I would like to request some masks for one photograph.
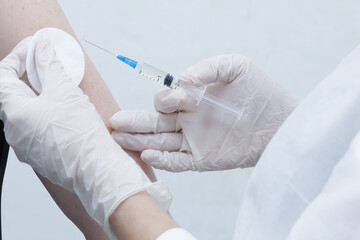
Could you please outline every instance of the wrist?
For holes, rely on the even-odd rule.
[[[155,239],[169,229],[178,227],[178,226],[168,213],[163,210],[154,200],[150,195],[143,191],[128,198],[119,205],[109,218],[110,227],[113,233],[118,239]]]

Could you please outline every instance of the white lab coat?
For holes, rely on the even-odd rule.
[[[254,170],[244,195],[237,220],[234,239],[249,240],[309,240],[314,239],[329,240],[360,239],[360,132],[360,67],[360,45],[342,61],[332,74],[317,86],[302,102],[286,121],[273,138]]]
[[[360,239],[360,66],[360,46],[359,46],[343,60],[330,76],[323,81],[306,97],[285,122],[270,142],[254,170],[244,194],[237,221],[233,240],[341,240]],[[183,229],[172,229],[162,235],[159,240],[196,239]]]

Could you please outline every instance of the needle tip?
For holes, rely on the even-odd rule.
[[[98,48],[116,57],[117,55],[99,46],[83,38],[83,40],[89,44],[93,45],[93,46]]]

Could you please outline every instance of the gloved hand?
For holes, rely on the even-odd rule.
[[[37,96],[23,81],[18,79],[25,73],[25,63],[27,48],[30,38],[23,41],[4,59],[0,63],[0,116],[5,125],[4,129],[6,138],[9,144],[14,150],[19,160],[29,164],[37,172],[51,181],[77,194],[91,217],[97,221],[105,230],[109,234],[111,234],[108,218],[121,202],[136,193],[145,190],[157,200],[160,205],[167,209],[170,197],[167,187],[160,183],[153,184],[142,171],[140,167],[127,155],[113,139],[107,130],[102,120],[89,100],[64,72],[61,64],[57,59],[53,48],[49,42],[38,42],[36,49],[35,60],[39,77],[43,85],[41,94]]]
[[[297,98],[271,79],[249,59],[236,55],[222,55],[205,60],[191,67],[182,74],[178,79],[199,87],[207,85],[207,91],[229,103],[240,112],[238,117],[203,103],[196,107],[196,102],[182,89],[166,89],[159,92],[155,97],[155,107],[158,112],[154,113],[143,111],[121,111],[117,113],[110,119],[111,125],[115,130],[112,135],[117,142],[124,148],[136,151],[143,151],[141,155],[143,161],[157,168],[175,172],[190,170],[197,171],[224,170],[240,167],[249,167],[255,165],[268,143],[281,125],[298,103]]]

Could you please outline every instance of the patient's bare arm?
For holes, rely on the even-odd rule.
[[[18,0],[14,1],[4,0],[0,0],[0,59],[3,59],[13,48],[16,44],[24,38],[33,34],[38,30],[45,27],[52,27],[59,28],[69,33],[75,37],[70,25],[56,0]],[[46,179],[38,175],[40,179],[55,201],[68,218],[72,220],[83,233],[87,239],[108,239],[101,228],[89,217],[81,203],[75,194],[69,192],[58,186],[53,184]],[[86,67],[84,79],[80,85],[85,94],[87,94],[99,113],[110,131],[108,120],[119,108],[106,85],[89,58],[86,55]],[[132,158],[134,158],[146,173],[151,180],[155,180],[155,176],[151,168],[145,165],[135,153],[128,152]]]

